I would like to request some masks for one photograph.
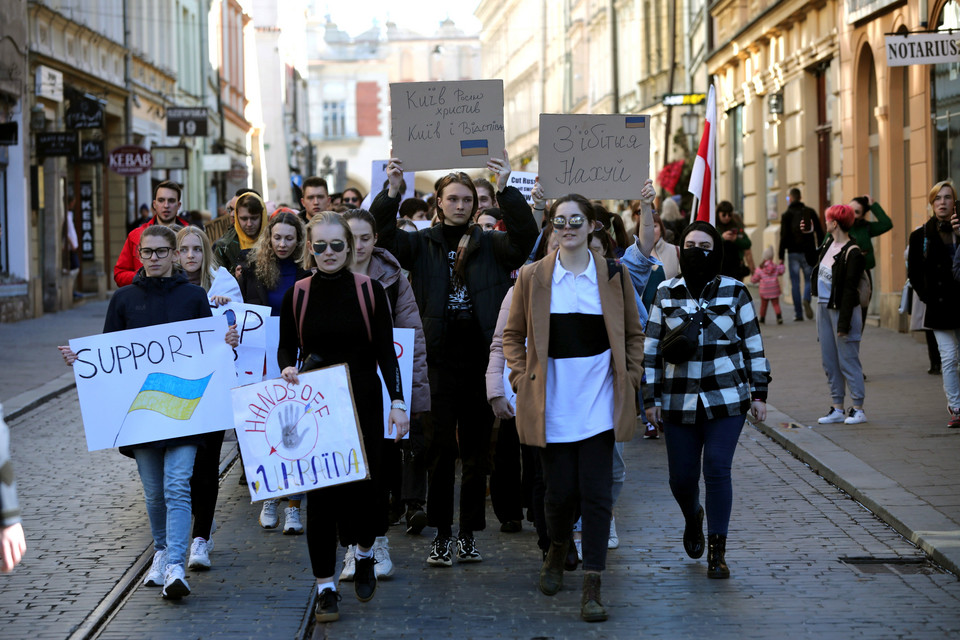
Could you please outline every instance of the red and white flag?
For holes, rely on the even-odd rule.
[[[717,113],[715,89],[711,83],[708,94],[704,129],[690,177],[688,191],[695,196],[698,206],[695,219],[715,225],[716,219],[716,187],[715,182],[716,156],[716,129]]]

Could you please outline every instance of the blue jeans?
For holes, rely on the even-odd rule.
[[[955,409],[960,408],[960,375],[958,375],[960,356],[960,329],[953,329],[949,330],[933,330],[941,358],[943,388],[950,408]]]
[[[138,447],[133,449],[143,487],[147,512],[156,551],[167,549],[167,564],[185,564],[191,523],[191,490],[190,485],[197,448],[194,444],[165,447]]]
[[[709,534],[727,535],[732,505],[732,485],[731,474],[732,460],[745,419],[745,415],[708,420],[694,425],[664,422],[664,433],[666,442],[671,490],[686,519],[693,519],[699,506],[699,484],[702,457],[702,471],[706,488],[706,512]]]
[[[809,302],[811,299],[811,287],[812,267],[807,261],[804,253],[800,252],[788,252],[788,259],[791,284],[792,298],[795,310],[795,318],[803,318],[803,313],[800,290],[800,276],[802,271],[805,282],[804,290],[802,300]]]

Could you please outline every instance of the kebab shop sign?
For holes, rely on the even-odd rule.
[[[108,160],[108,166],[111,171],[123,176],[137,176],[149,171],[153,165],[153,161],[152,154],[148,150],[138,146],[130,145],[124,145],[114,149],[109,153]]]

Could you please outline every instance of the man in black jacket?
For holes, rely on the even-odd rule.
[[[476,189],[468,175],[456,172],[440,179],[436,202],[441,224],[414,233],[396,229],[396,219],[401,199],[402,166],[399,160],[391,160],[387,168],[388,187],[375,198],[370,210],[377,222],[378,245],[394,254],[402,266],[411,272],[412,285],[422,318],[430,382],[432,419],[425,429],[429,475],[428,502],[428,525],[438,528],[427,563],[436,566],[451,566],[454,544],[459,562],[476,562],[483,560],[475,544],[474,532],[484,530],[486,475],[493,416],[486,398],[485,375],[491,341],[503,298],[511,284],[510,273],[524,264],[538,237],[538,227],[523,195],[516,188],[507,186],[511,168],[505,151],[503,159],[491,159],[487,167],[498,175],[496,195],[507,231],[485,231],[471,222],[479,206]],[[459,533],[455,542],[452,537],[455,467],[458,453],[462,463]]]
[[[799,189],[791,188],[788,197],[788,209],[782,214],[779,250],[779,260],[783,264],[785,255],[789,255],[789,270],[792,288],[792,298],[795,309],[795,321],[802,321],[805,312],[808,319],[814,318],[811,303],[811,287],[812,265],[815,260],[817,247],[823,242],[824,234],[819,218],[815,211],[801,202],[801,193]],[[800,281],[802,271],[805,283],[802,300]]]

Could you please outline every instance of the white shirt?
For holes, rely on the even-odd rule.
[[[588,325],[591,331],[603,331],[602,340],[606,340],[594,256],[590,251],[588,267],[580,274],[575,275],[563,267],[558,256],[555,265],[551,287],[551,341],[562,340],[565,352],[562,357],[549,356],[547,362],[545,422],[547,443],[575,442],[583,440],[614,428],[613,374],[610,348],[584,356],[570,355],[584,350],[591,351],[594,347],[579,339]],[[570,335],[553,335],[557,323],[563,324]]]

